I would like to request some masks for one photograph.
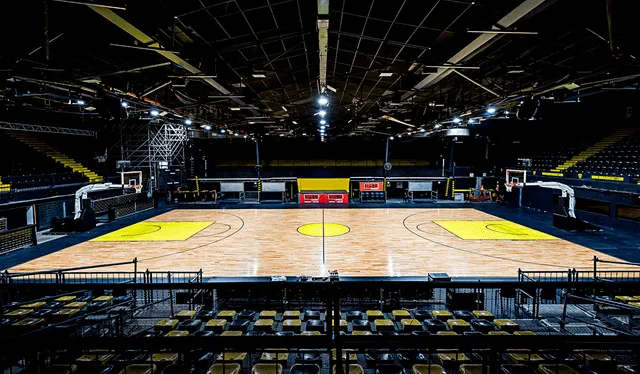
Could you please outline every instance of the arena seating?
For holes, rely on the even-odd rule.
[[[225,374],[251,373],[256,374],[316,374],[335,370],[337,358],[335,349],[329,357],[321,350],[266,347],[255,350],[221,352],[217,349],[204,347],[186,353],[176,353],[164,350],[112,350],[89,348],[73,353],[58,352],[47,366],[46,373],[179,373],[183,372]],[[322,309],[279,309],[249,310],[222,309],[216,312],[195,306],[176,305],[173,314],[162,308],[155,310],[161,314],[150,320],[149,314],[142,319],[152,323],[135,323],[125,331],[134,331],[137,337],[169,339],[192,336],[265,336],[318,335],[331,325]],[[353,310],[339,312],[341,335],[393,335],[404,334],[422,336],[432,335],[446,336],[489,335],[522,336],[551,333],[548,327],[536,332],[520,329],[535,320],[498,318],[488,310],[453,310],[433,305],[423,309]],[[73,295],[51,296],[4,305],[1,330],[5,336],[22,335],[55,323],[54,331],[41,330],[39,336],[64,336],[104,332],[114,315],[127,315],[133,304],[133,296],[94,295],[89,292],[77,292]],[[348,365],[348,372],[354,374],[373,373],[377,374],[482,373],[487,360],[481,351],[471,350],[438,349],[431,351],[418,347],[407,349],[387,348],[343,351],[342,363]],[[497,360],[502,373],[554,373],[636,373],[627,351],[575,351],[570,354],[552,350],[507,349]],[[615,295],[614,300],[639,307],[640,295]],[[98,330],[93,330],[88,327],[99,320],[105,321]]]
[[[583,161],[577,162],[575,166],[570,167],[569,170],[581,173],[592,173],[602,175],[607,175],[628,176],[636,179],[640,179],[640,133],[636,132],[635,134],[624,138],[615,143],[611,146],[589,157]]]

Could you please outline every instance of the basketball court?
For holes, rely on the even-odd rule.
[[[203,270],[204,276],[243,276],[300,275],[323,276],[336,269],[344,276],[425,276],[431,272],[445,272],[454,277],[515,277],[519,268],[526,269],[565,270],[569,267],[591,269],[594,255],[604,259],[617,260],[595,250],[569,242],[553,235],[470,208],[417,209],[403,208],[368,209],[177,209],[125,227],[115,227],[112,232],[13,267],[10,272],[32,271],[129,261],[135,257],[139,259],[139,269],[183,271]]]

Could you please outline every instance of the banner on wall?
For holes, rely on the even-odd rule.
[[[383,186],[383,182],[360,182],[360,191],[382,191],[384,190]]]

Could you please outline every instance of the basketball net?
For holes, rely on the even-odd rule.
[[[505,183],[506,191],[507,192],[511,192],[513,187],[515,186],[515,183]]]
[[[132,188],[135,189],[135,193],[141,193],[142,189],[142,185],[133,185]]]

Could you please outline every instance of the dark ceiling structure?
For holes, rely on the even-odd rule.
[[[0,56],[1,95],[6,118],[66,118],[109,123],[135,118],[185,123],[210,137],[257,136],[305,137],[331,140],[339,136],[405,135],[425,136],[494,116],[533,116],[525,111],[532,100],[573,101],[608,90],[637,90],[640,79],[638,36],[634,28],[640,5],[635,1],[605,0],[582,1],[570,0],[168,0],[43,0],[12,2],[11,10],[3,4],[3,45]],[[317,104],[321,95],[329,100],[325,106]],[[320,129],[323,111],[326,128]]]

